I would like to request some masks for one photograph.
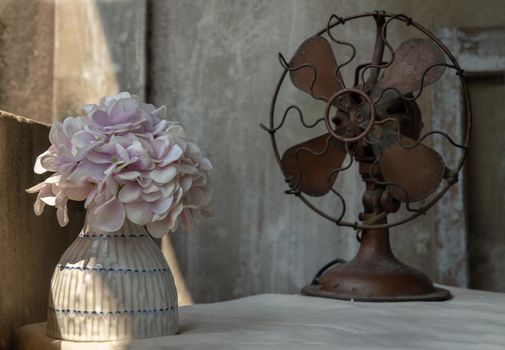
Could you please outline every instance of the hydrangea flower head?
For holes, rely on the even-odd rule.
[[[153,236],[158,237],[175,230],[180,223],[191,230],[202,216],[210,216],[212,201],[208,174],[212,167],[210,161],[204,157],[198,146],[187,139],[184,129],[180,124],[165,119],[166,107],[157,108],[151,104],[142,103],[137,96],[123,92],[113,96],[102,98],[98,105],[84,105],[85,116],[68,117],[62,122],[54,122],[49,135],[51,145],[48,150],[37,157],[34,170],[38,175],[48,171],[54,173],[44,181],[27,190],[30,193],[38,193],[33,210],[39,216],[46,205],[56,206],[59,225],[64,226],[68,223],[67,204],[68,200],[83,201],[87,212],[86,222],[89,229],[101,233],[118,231],[126,220],[145,226]]]

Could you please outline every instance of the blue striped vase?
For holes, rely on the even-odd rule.
[[[159,248],[154,242],[144,228],[127,221],[119,232],[104,234],[97,234],[83,230],[69,248],[64,253],[54,271],[49,298],[48,311],[47,334],[54,338],[77,341],[110,341],[164,336],[177,333],[178,325],[177,292],[171,272],[167,263]]]

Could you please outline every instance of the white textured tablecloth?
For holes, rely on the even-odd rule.
[[[492,293],[450,288],[455,297],[452,301],[438,302],[369,303],[350,302],[293,295],[266,294],[220,303],[194,305],[180,308],[181,334],[174,336],[138,340],[130,342],[88,343],[79,343],[54,340],[45,336],[45,322],[21,327],[18,336],[18,345],[21,350],[146,349],[204,349],[208,350],[223,349],[343,349],[347,350],[362,349],[410,349],[478,350],[505,349],[505,294]]]

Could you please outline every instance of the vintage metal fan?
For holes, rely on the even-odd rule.
[[[465,106],[470,106],[462,70],[451,53],[434,34],[404,15],[376,11],[345,17],[331,16],[326,28],[303,42],[289,61],[279,54],[284,70],[274,94],[270,114],[270,126],[261,126],[270,133],[275,154],[289,187],[286,192],[299,197],[314,211],[339,225],[357,229],[361,245],[358,254],[349,262],[335,261],[322,268],[311,284],[303,288],[302,293],[315,296],[368,301],[445,300],[452,297],[447,290],[435,287],[428,276],[399,262],[390,249],[388,228],[405,223],[424,213],[437,202],[457,180],[457,176],[462,167],[468,143],[471,122],[470,107],[466,111],[462,141],[458,145],[449,135],[452,131],[432,130],[423,134],[423,121],[417,101],[427,86],[436,82],[445,74],[455,73],[465,93]],[[346,87],[341,73],[357,55],[354,44],[335,38],[335,27],[360,18],[374,18],[377,32],[371,61],[356,65],[354,87]],[[300,106],[292,105],[285,109],[280,122],[276,120],[279,93],[287,75],[294,86],[325,104],[324,115],[312,124],[306,123]],[[359,171],[366,188],[362,198],[364,209],[356,222],[345,221],[345,198],[334,186],[337,176],[347,175],[353,161],[359,162]],[[281,153],[278,149],[276,136],[292,111],[298,115],[303,126],[311,128],[324,122],[326,133],[309,140],[304,140]],[[447,139],[450,144],[461,150],[461,157],[451,170],[439,152],[422,142],[429,136],[439,136]],[[392,21],[400,21],[418,30],[422,38],[408,39],[394,49],[386,38],[387,28]],[[342,211],[338,217],[319,209],[309,198],[327,195],[335,195],[341,202]],[[350,58],[339,65],[332,48],[342,44],[351,50]],[[398,211],[403,203],[407,215],[395,222],[388,223],[388,214]],[[385,48],[389,51],[390,58],[384,59]]]

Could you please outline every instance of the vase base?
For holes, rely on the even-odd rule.
[[[137,315],[126,314],[112,315],[96,315],[91,316],[83,313],[72,313],[49,310],[48,314],[47,331],[47,336],[57,339],[69,341],[115,341],[128,340],[175,335],[179,332],[177,325],[178,321],[177,309],[173,309],[162,312],[152,313],[140,313]],[[69,328],[73,331],[68,332]]]

